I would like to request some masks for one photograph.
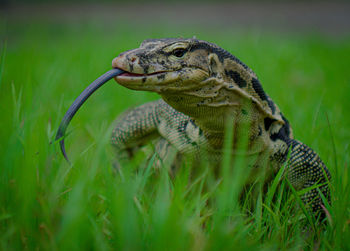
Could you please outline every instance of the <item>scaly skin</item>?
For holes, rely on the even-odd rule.
[[[221,156],[224,139],[225,126],[229,123],[233,124],[232,156],[244,155],[251,159],[250,165],[256,170],[266,170],[269,174],[274,173],[288,160],[288,167],[285,175],[297,191],[318,184],[321,192],[329,199],[329,193],[328,182],[330,178],[328,170],[317,154],[310,148],[302,143],[293,139],[292,130],[288,121],[282,114],[277,106],[264,91],[254,72],[234,56],[216,45],[196,39],[156,39],[144,41],[139,48],[122,53],[112,61],[113,67],[121,69],[126,72],[115,78],[118,83],[130,89],[157,92],[163,99],[148,103],[127,112],[120,117],[112,136],[112,143],[117,150],[118,158],[130,157],[136,149],[153,138],[161,139],[160,148],[171,148],[182,154],[199,154],[203,151],[217,162]],[[316,188],[310,190],[302,196],[303,201],[315,212],[321,212],[322,201]],[[241,145],[246,138],[246,147],[243,152]],[[290,148],[290,159],[286,159]],[[160,156],[165,157],[166,151]]]

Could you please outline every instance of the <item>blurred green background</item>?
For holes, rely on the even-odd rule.
[[[0,104],[1,110],[0,129],[0,163],[1,167],[0,198],[0,234],[2,250],[43,249],[55,250],[94,249],[195,249],[268,249],[349,249],[349,207],[350,77],[349,69],[350,55],[350,4],[345,1],[312,1],[212,2],[206,1],[142,2],[106,1],[102,3],[77,1],[23,1],[1,1],[0,18]],[[139,165],[147,165],[142,154],[120,175],[112,168],[113,154],[108,143],[114,120],[123,110],[158,98],[156,94],[128,90],[111,81],[90,98],[74,118],[69,128],[66,146],[74,164],[70,166],[65,162],[54,139],[59,123],[68,107],[89,83],[111,68],[111,60],[121,52],[137,47],[145,38],[188,37],[192,36],[218,44],[242,60],[256,72],[265,90],[278,105],[293,127],[295,137],[316,150],[332,172],[333,209],[331,213],[333,223],[328,225],[325,231],[314,232],[306,237],[297,217],[292,218],[276,205],[267,207],[263,196],[257,203],[258,212],[248,216],[238,209],[239,199],[230,200],[232,189],[218,188],[205,176],[195,182],[189,180],[186,168],[174,179],[170,179],[166,171],[160,173],[135,171]],[[209,185],[213,190],[203,192],[201,183]],[[219,214],[224,209],[229,200],[229,213]],[[230,177],[233,186],[238,177]]]

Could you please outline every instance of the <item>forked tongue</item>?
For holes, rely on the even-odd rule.
[[[119,75],[123,73],[125,71],[115,68],[105,73],[97,79],[90,84],[78,97],[73,103],[68,110],[64,116],[61,122],[58,130],[56,136],[55,140],[60,140],[60,146],[62,153],[67,161],[70,163],[70,162],[67,155],[65,150],[64,139],[65,132],[70,122],[75,114],[83,104],[89,97],[92,94],[100,87],[106,83],[108,81],[114,77]]]

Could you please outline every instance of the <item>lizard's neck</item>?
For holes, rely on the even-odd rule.
[[[274,144],[284,143],[275,139],[283,137],[283,140],[293,137],[287,120],[284,125],[275,120],[269,118],[258,109],[256,105],[250,103],[238,96],[232,96],[232,101],[226,98],[222,100],[218,97],[230,97],[223,95],[205,99],[191,95],[183,94],[168,94],[162,94],[163,100],[176,110],[185,114],[193,119],[196,125],[200,127],[210,144],[214,149],[218,149],[222,147],[225,131],[225,127],[228,122],[232,122],[234,132],[233,145],[234,148],[240,137],[244,139],[244,137],[248,138],[249,148],[251,152],[260,152],[268,148],[273,148]]]
[[[233,118],[235,113],[234,109],[228,106],[224,107],[211,106],[204,103],[203,99],[198,97],[190,96],[183,94],[169,94],[165,95],[162,95],[163,100],[176,110],[183,113],[188,116],[192,118],[195,122],[204,132],[209,133],[217,134],[224,133],[226,120],[229,117]]]

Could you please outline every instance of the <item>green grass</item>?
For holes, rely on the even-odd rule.
[[[225,31],[203,28],[157,26],[147,30],[146,24],[141,27],[134,25],[103,24],[96,21],[85,23],[42,23],[34,20],[27,23],[9,23],[1,25],[0,100],[1,107],[0,148],[0,250],[84,250],[137,249],[160,250],[221,250],[225,249],[246,250],[314,250],[350,250],[350,180],[349,162],[350,122],[350,38],[331,39],[317,34],[284,34],[237,30]],[[115,117],[126,109],[157,98],[156,94],[127,90],[112,81],[92,96],[74,118],[68,130],[66,146],[73,163],[70,167],[61,154],[57,142],[53,142],[58,125],[68,107],[87,85],[110,68],[112,59],[122,51],[136,47],[145,38],[193,36],[219,44],[237,56],[257,73],[266,91],[279,106],[293,126],[295,137],[313,148],[322,158],[332,173],[332,205],[329,209],[333,221],[324,227],[316,226],[316,231],[307,226],[302,210],[293,208],[298,203],[294,195],[287,191],[288,183],[277,175],[266,194],[261,192],[259,180],[255,185],[257,193],[255,198],[250,192],[241,203],[239,197],[243,184],[241,177],[246,171],[240,162],[233,169],[228,167],[229,160],[225,160],[219,178],[214,178],[211,168],[204,165],[193,175],[191,165],[184,165],[174,178],[169,177],[167,167],[155,171],[142,152],[119,172],[112,167],[113,154],[108,142]]]

